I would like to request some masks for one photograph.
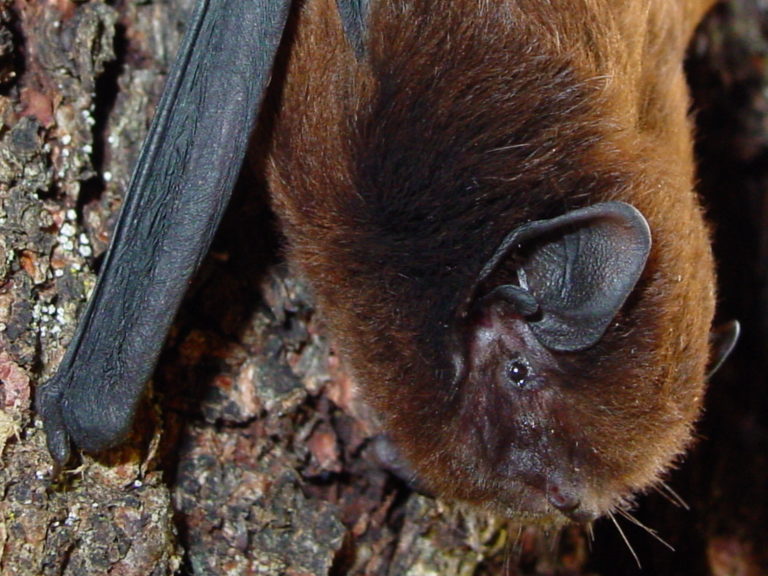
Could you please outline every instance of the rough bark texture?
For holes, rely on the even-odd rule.
[[[555,537],[510,526],[503,520],[413,493],[379,466],[369,444],[374,425],[331,349],[307,291],[279,262],[279,242],[255,179],[247,173],[212,253],[196,281],[176,323],[134,437],[125,449],[98,458],[84,457],[81,467],[54,483],[42,433],[31,407],[35,385],[52,374],[69,340],[103,252],[144,133],[193,0],[134,1],[0,0],[0,519],[0,574],[205,574],[370,575],[640,574],[611,522],[597,522],[595,544],[576,526]],[[768,400],[764,388],[768,371],[768,84],[768,6],[758,0],[734,0],[717,8],[694,42],[689,70],[698,109],[702,188],[716,226],[723,318],[740,317],[745,329],[737,354],[712,382],[699,445],[668,481],[688,502],[691,510],[679,509],[655,493],[642,498],[637,515],[678,549],[673,553],[625,521],[625,529],[648,574],[768,574],[768,496]]]

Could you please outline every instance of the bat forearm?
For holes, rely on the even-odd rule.
[[[74,338],[56,376],[41,389],[37,406],[45,419],[51,452],[60,463],[69,456],[69,435],[80,448],[96,451],[114,444],[126,435],[145,383],[151,374],[168,330],[190,280],[207,251],[234,186],[269,80],[271,67],[287,17],[289,2],[225,0],[200,0],[139,159],[98,281]]]

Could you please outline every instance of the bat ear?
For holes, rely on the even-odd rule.
[[[741,331],[740,323],[736,320],[732,320],[717,327],[710,333],[710,342],[711,354],[707,378],[712,377],[718,370],[729,356],[735,347]]]
[[[353,50],[357,58],[361,58],[365,56],[366,51],[365,46],[365,41],[367,34],[367,24],[370,0],[337,0],[337,6],[341,19],[343,29],[347,39]]]
[[[643,215],[631,205],[618,202],[608,202],[573,211],[552,219],[529,222],[515,229],[507,236],[481,272],[479,284],[488,285],[488,279],[501,262],[510,258],[519,263],[517,269],[518,285],[496,286],[479,301],[500,299],[509,302],[519,314],[526,316],[531,330],[542,345],[554,351],[576,351],[585,349],[597,343],[634,288],[644,268],[651,246],[650,229]]]

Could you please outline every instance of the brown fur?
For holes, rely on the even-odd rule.
[[[681,65],[692,30],[711,2],[672,0],[494,0],[462,1],[372,0],[366,57],[357,59],[347,44],[333,0],[307,0],[300,12],[287,69],[268,170],[269,185],[288,239],[290,256],[310,281],[338,346],[364,393],[417,472],[435,491],[529,520],[562,521],[542,495],[550,484],[577,493],[584,519],[605,513],[653,484],[688,443],[703,397],[715,284],[708,234],[693,188],[694,174],[688,95]],[[520,401],[471,379],[457,392],[450,387],[449,341],[456,313],[479,271],[506,233],[522,223],[611,199],[630,203],[642,212],[652,228],[653,248],[639,285],[600,343],[584,352],[554,355],[559,375],[549,389]],[[517,439],[522,418],[535,423],[524,458],[507,447]]]

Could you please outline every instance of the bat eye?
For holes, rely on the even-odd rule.
[[[508,382],[513,385],[519,387],[525,387],[530,374],[530,367],[527,361],[522,358],[515,358],[507,363],[506,368],[506,377]]]

